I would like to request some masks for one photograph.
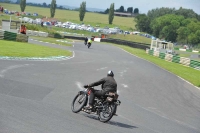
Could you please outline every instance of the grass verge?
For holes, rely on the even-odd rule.
[[[126,35],[120,34],[112,35],[113,34],[109,35],[109,38],[119,39],[129,41],[142,43],[149,44],[150,46],[151,42],[151,39],[149,38],[147,38],[143,36],[137,35],[132,35],[130,34]]]
[[[127,51],[128,52],[133,54],[137,56],[147,60],[166,70],[167,70],[176,75],[179,76],[184,79],[188,81],[194,85],[198,87],[200,87],[200,71],[189,67],[184,66],[180,64],[175,63],[166,61],[161,59],[157,57],[152,56],[147,54],[146,53],[144,50],[137,49],[126,46],[118,45],[114,44],[114,45],[119,47]]]
[[[71,46],[73,45],[68,43],[71,43],[74,41],[67,39],[60,39],[45,37],[46,38],[42,37],[32,36],[30,38],[45,42],[53,43],[66,46]],[[63,41],[65,42],[60,42]]]
[[[0,56],[18,57],[43,57],[60,56],[72,56],[72,52],[64,50],[42,46],[33,44],[25,43],[14,42],[10,41],[0,40]]]

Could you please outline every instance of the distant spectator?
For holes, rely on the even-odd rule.
[[[41,25],[43,28],[43,22],[42,20]]]
[[[26,26],[25,25],[21,25],[20,32],[22,34],[26,34]]]
[[[0,5],[0,13],[3,13],[3,9],[4,10],[2,5],[1,7]]]

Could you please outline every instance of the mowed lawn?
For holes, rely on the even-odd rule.
[[[52,43],[66,46],[71,46],[73,45],[68,43],[71,43],[74,41],[67,39],[59,39],[47,37],[32,36],[30,38],[40,41]]]
[[[10,41],[0,40],[0,56],[17,57],[44,57],[61,56],[72,56],[72,52],[64,50],[54,48],[38,45],[26,43],[16,42]]]
[[[105,25],[109,26],[108,21],[108,14],[103,14],[88,12],[86,12],[84,20],[84,23],[88,24],[95,25],[97,24],[101,26],[105,26]],[[56,9],[55,18],[56,18],[64,22],[68,21],[79,22],[80,24],[79,17],[79,12],[77,11],[64,10]],[[129,28],[135,28],[135,25],[134,18],[130,17],[121,17],[115,16],[114,18],[112,27],[116,26],[128,29]],[[26,6],[25,11],[26,12],[35,13],[35,12],[39,13],[39,15],[50,17],[50,9],[48,8],[37,7],[31,6]],[[16,4],[14,4],[0,3],[4,8],[4,9],[20,11],[20,6]]]

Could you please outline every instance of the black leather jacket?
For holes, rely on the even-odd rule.
[[[88,40],[88,38],[85,38],[85,42],[89,41]]]
[[[114,78],[110,76],[106,76],[108,77],[103,78],[96,82],[89,84],[90,87],[101,85],[102,90],[106,91],[107,92],[117,92],[117,84]]]

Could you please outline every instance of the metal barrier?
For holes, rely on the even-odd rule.
[[[3,39],[4,39],[4,30],[0,30],[0,40]]]
[[[191,60],[190,58],[181,57],[174,55],[165,53],[161,53],[157,51],[149,50],[151,49],[146,49],[146,53],[150,55],[160,57],[158,58],[165,59],[167,61],[181,64],[185,66],[191,67],[195,69],[200,70],[200,62],[195,60]]]

